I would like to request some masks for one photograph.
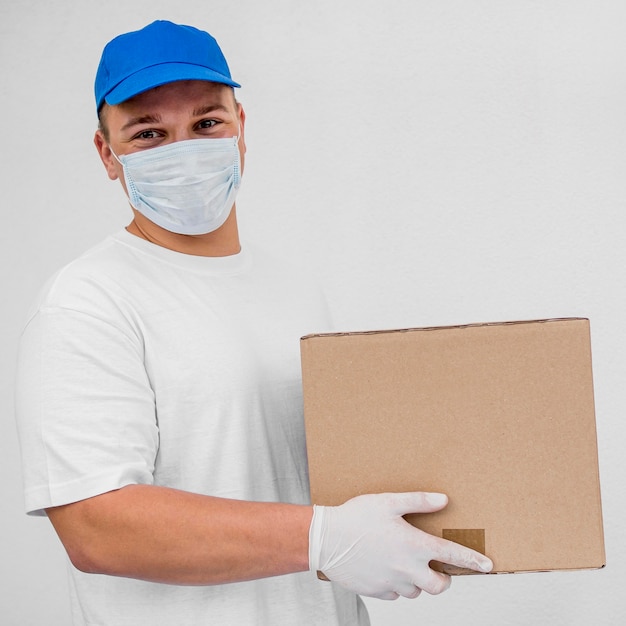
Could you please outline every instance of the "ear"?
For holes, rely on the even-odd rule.
[[[106,140],[102,131],[98,129],[95,134],[94,139],[94,143],[101,159],[107,172],[108,177],[112,180],[116,180],[120,178],[120,175],[119,171],[121,166],[115,158],[107,141]]]
[[[237,103],[238,112],[239,118],[240,132],[239,147],[241,155],[245,155],[246,150],[245,137],[245,122],[246,118],[244,109],[240,103]]]

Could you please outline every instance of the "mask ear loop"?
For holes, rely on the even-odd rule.
[[[123,167],[124,165],[120,159],[115,153],[109,143],[107,146],[109,149],[111,153],[119,164]]]

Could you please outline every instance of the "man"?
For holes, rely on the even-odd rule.
[[[433,559],[487,572],[492,567],[489,559],[466,548],[420,532],[401,519],[405,513],[437,511],[446,505],[445,495],[417,493],[365,495],[337,507],[310,507],[300,392],[298,337],[328,327],[325,304],[294,268],[239,242],[235,201],[245,156],[245,115],[232,90],[238,87],[214,38],[192,27],[160,21],[113,39],[104,50],[94,86],[100,124],[94,142],[110,179],[120,179],[134,212],[131,224],[57,273],[46,286],[30,314],[22,337],[18,370],[17,407],[28,513],[47,514],[71,558],[70,583],[74,623],[96,625],[302,624],[345,625],[370,623],[358,593],[388,599],[445,591],[450,579],[428,568]],[[333,582],[319,581],[315,574],[319,569]]]

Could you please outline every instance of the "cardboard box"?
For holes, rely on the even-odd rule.
[[[494,573],[601,568],[605,560],[596,439],[589,322],[586,318],[559,319],[368,332],[309,335],[301,339],[305,418],[312,501],[317,504],[337,505],[358,494],[394,491],[438,491],[449,495],[449,506],[439,513],[406,516],[409,522],[432,534],[465,544],[486,553],[494,562]],[[452,574],[468,572],[440,564],[442,570]]]

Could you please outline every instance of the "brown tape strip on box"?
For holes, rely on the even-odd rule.
[[[442,537],[447,540],[452,541],[479,552],[485,555],[485,529],[442,529]]]
[[[465,546],[486,555],[485,548],[485,529],[442,529],[442,538]],[[449,564],[433,561],[430,566],[437,571],[453,575],[477,574],[478,572]]]

